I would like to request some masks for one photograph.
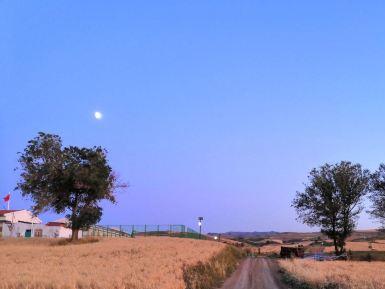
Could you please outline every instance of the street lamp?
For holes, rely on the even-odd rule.
[[[198,217],[198,221],[199,231],[199,239],[201,239],[201,233],[202,225],[203,217]]]

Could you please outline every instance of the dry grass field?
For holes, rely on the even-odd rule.
[[[181,289],[185,287],[182,276],[182,265],[187,264],[194,264],[200,261],[205,261],[222,250],[226,245],[217,242],[209,241],[162,237],[141,237],[132,239],[104,239],[99,242],[79,245],[53,246],[50,240],[10,240],[0,241],[0,264],[2,264],[0,272],[0,289],[7,289],[25,288],[34,289],[48,289],[66,288],[70,289],[77,288],[82,289],[89,288],[98,289],[119,288],[134,289]]]
[[[346,250],[357,251],[370,251],[374,250],[375,251],[385,251],[385,244],[382,239],[378,241],[374,242],[346,242]],[[325,252],[334,252],[334,247],[332,246],[328,246],[330,247],[325,247],[324,253]]]
[[[274,244],[270,245],[265,245],[261,247],[260,246],[260,250],[261,254],[272,254],[274,253],[279,254],[281,249],[281,245],[279,244]]]
[[[315,288],[324,288],[320,285],[330,284],[331,283],[338,284],[338,288],[349,289],[385,289],[385,263],[381,262],[356,262],[348,261],[320,262],[308,260],[293,259],[295,260],[280,260],[279,263],[282,268],[301,282],[305,282],[311,285]]]
[[[279,254],[281,249],[281,246],[285,246],[288,247],[292,246],[294,247],[298,245],[302,245],[306,247],[310,245],[312,243],[309,241],[302,241],[304,242],[300,242],[294,245],[295,244],[289,245],[291,244],[271,244],[265,245],[260,247],[260,250],[261,254]]]

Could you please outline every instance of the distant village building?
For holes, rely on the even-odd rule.
[[[22,237],[26,238],[35,237],[58,238],[67,238],[71,237],[72,232],[70,228],[68,228],[68,220],[64,218],[49,222],[47,224],[43,224],[41,220],[37,217],[33,215],[31,211],[25,210],[0,210],[0,237]],[[79,231],[79,238],[83,234]]]

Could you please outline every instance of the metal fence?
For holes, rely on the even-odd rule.
[[[167,225],[143,225],[97,225],[91,226],[89,230],[82,232],[83,237],[88,237],[92,236],[97,237],[124,237],[147,236],[167,236],[171,237],[192,238],[197,239],[199,238],[206,239],[206,236],[200,234],[194,230],[184,225],[175,225],[171,224]]]

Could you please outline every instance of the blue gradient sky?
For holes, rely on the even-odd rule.
[[[385,156],[385,22],[383,1],[313,1],[28,1],[2,0],[0,4],[0,191],[3,195],[14,187],[18,176],[14,171],[18,152],[40,131],[60,134],[66,144],[85,146],[100,145],[108,149],[111,165],[131,187],[118,197],[118,206],[105,205],[104,224],[182,223],[196,227],[196,217],[205,216],[205,231],[248,230],[310,230],[295,221],[295,213],[289,205],[296,191],[302,189],[309,170],[326,162],[349,160],[362,163],[366,168],[375,169]],[[15,208],[26,208],[31,204],[15,193],[11,204]],[[375,226],[364,213],[359,223],[361,228]],[[102,122],[92,118],[95,109],[104,113]],[[46,213],[45,219],[54,217]]]

